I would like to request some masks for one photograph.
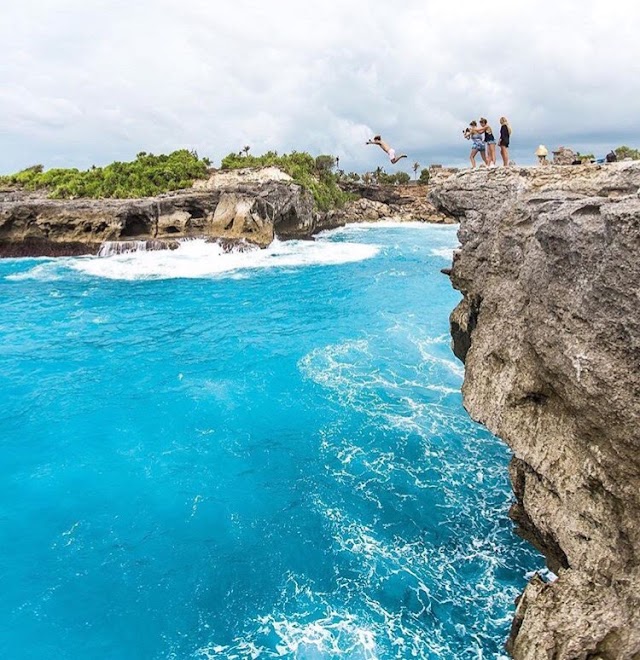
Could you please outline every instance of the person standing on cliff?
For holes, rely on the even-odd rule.
[[[484,128],[478,128],[475,120],[470,122],[469,128],[468,128],[463,131],[465,139],[471,139],[472,143],[472,146],[470,154],[470,160],[472,169],[476,167],[475,157],[479,152],[485,165],[489,164],[485,153],[486,148],[483,139]]]
[[[407,154],[403,154],[396,156],[395,150],[382,140],[380,134],[371,139],[366,142],[367,146],[368,145],[372,144],[380,146],[383,151],[388,155],[391,163],[396,164],[399,160],[403,158],[407,158]]]
[[[504,167],[509,166],[509,148],[511,132],[511,127],[506,117],[500,117],[500,126],[501,124],[500,132],[499,145]]]
[[[487,154],[487,163],[489,167],[496,167],[496,141],[491,127],[488,123],[487,119],[482,117],[479,121],[481,127],[484,131],[484,138]]]

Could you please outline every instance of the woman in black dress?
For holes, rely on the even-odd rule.
[[[511,128],[506,117],[500,117],[500,124],[501,125],[500,132],[499,145],[504,167],[509,166],[509,148],[511,132]]]

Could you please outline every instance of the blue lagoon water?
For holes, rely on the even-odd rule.
[[[217,246],[194,240],[173,251],[91,258],[0,260],[0,577],[0,656],[10,658],[494,658],[502,656],[516,597],[540,559],[514,535],[508,517],[507,447],[467,417],[461,402],[462,368],[450,351],[447,316],[459,298],[439,269],[448,265],[456,239],[456,227],[384,224],[354,226],[323,235],[315,242],[277,243],[265,251],[222,255]]]

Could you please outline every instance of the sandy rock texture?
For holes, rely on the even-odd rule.
[[[508,443],[514,454],[510,469],[516,500],[510,513],[521,533],[544,553],[558,580],[550,582],[534,577],[519,600],[507,649],[517,659],[640,659],[640,197],[640,163],[619,163],[600,166],[518,168],[464,171],[433,180],[430,198],[438,210],[460,220],[460,247],[455,256],[450,280],[465,296],[450,317],[455,354],[465,362],[464,403],[469,413]]]

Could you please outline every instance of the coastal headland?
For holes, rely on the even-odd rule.
[[[437,222],[453,222],[445,215],[437,212],[426,199],[427,187],[422,185],[384,185],[344,184],[351,199],[339,208],[322,211],[315,206],[311,192],[294,181],[289,175],[274,167],[213,171],[207,179],[196,181],[192,187],[138,199],[49,199],[43,191],[33,192],[10,187],[0,192],[0,256],[66,256],[97,253],[106,242],[116,242],[115,250],[126,250],[128,242],[132,247],[143,244],[148,249],[172,249],[178,239],[199,238],[224,241],[226,246],[242,240],[264,248],[275,239],[305,239],[322,230],[338,227],[350,222],[377,220],[383,218]]]
[[[513,450],[510,473],[516,499],[510,514],[521,534],[543,552],[554,576],[534,576],[519,600],[507,648],[516,659],[632,659],[640,656],[640,279],[640,163],[621,163],[599,166],[520,168],[468,171],[433,180],[429,197],[437,209],[459,220],[460,249],[456,251],[450,277],[464,298],[450,316],[454,353],[465,363],[464,404],[470,415],[503,439]]]

